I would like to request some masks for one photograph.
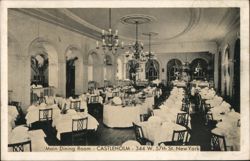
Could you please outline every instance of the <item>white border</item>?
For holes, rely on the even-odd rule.
[[[7,74],[7,32],[7,8],[17,7],[18,8],[61,8],[69,8],[104,7],[118,7],[122,8],[133,7],[240,7],[241,9],[241,52],[241,62],[244,58],[244,63],[241,63],[241,73],[241,116],[241,152],[73,152],[75,154],[63,152],[58,153],[54,152],[39,153],[35,152],[29,153],[11,153],[7,152],[7,128],[1,128],[1,152],[2,160],[44,160],[48,159],[67,160],[128,160],[134,159],[149,160],[184,159],[202,159],[206,160],[214,159],[218,160],[225,159],[250,159],[249,152],[249,4],[248,0],[209,0],[180,0],[172,1],[168,0],[164,1],[157,0],[143,1],[116,1],[114,0],[106,1],[42,1],[1,1],[1,69],[1,103],[2,101],[1,110],[1,123],[2,127],[7,127],[7,99],[8,95],[7,82],[8,75]]]

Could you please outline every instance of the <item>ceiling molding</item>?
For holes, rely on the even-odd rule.
[[[55,21],[40,15],[36,13],[32,12],[32,9],[16,8],[15,9],[11,9],[22,13],[23,13],[27,15],[38,19],[48,23],[53,24],[57,26],[59,26],[63,28],[71,31],[88,37],[93,39],[97,40],[101,39],[99,37],[92,34],[90,34],[86,32],[81,31],[75,28],[68,25],[66,25],[62,23]],[[38,11],[40,10],[35,9]]]

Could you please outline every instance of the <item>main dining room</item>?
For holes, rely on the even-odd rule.
[[[201,151],[240,151],[241,122],[240,83],[241,79],[240,8],[166,8],[159,8],[14,8],[8,9],[8,136],[8,151],[27,151],[42,152],[46,151],[46,147],[61,146],[104,146],[139,147],[144,145],[161,147],[170,146],[198,146]]]

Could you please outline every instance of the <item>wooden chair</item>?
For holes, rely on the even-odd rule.
[[[95,95],[97,96],[90,96],[89,104],[90,103],[99,103],[99,96]]]
[[[140,122],[142,122],[147,121],[148,117],[148,114],[140,114]]]
[[[76,100],[72,101],[71,99],[70,104],[70,109],[75,109],[76,111],[80,111],[81,101],[80,100]]]
[[[112,92],[112,97],[119,97],[119,92]]]
[[[39,121],[47,121],[45,122],[50,121],[52,120],[53,113],[53,110],[50,108],[48,109],[39,109]]]
[[[187,113],[189,113],[190,103],[184,102],[186,103],[182,103],[182,106],[181,111],[183,111]]]
[[[213,151],[227,151],[226,141],[224,136],[219,135],[212,133],[211,134],[211,141],[210,143],[212,152]]]
[[[149,116],[154,116],[154,114],[153,110],[149,110]]]
[[[133,127],[135,134],[136,140],[142,145],[153,145],[153,142],[149,140],[144,137],[143,131],[141,126],[137,125],[134,123],[133,122]]]
[[[187,130],[175,130],[173,131],[172,140],[167,142],[162,142],[158,144],[161,145],[163,144],[166,145],[187,145],[189,142],[189,136],[190,136]]]
[[[205,125],[210,125],[213,120],[214,122],[213,115],[212,113],[211,113],[206,113],[205,120]]]
[[[75,141],[76,141],[79,143],[82,143],[77,141],[85,140],[84,141],[84,144],[87,145],[87,131],[88,121],[88,117],[85,118],[75,119],[72,120],[72,145],[75,145]]]
[[[185,127],[188,127],[188,116],[189,118],[188,113],[178,113],[177,116],[176,123]]]
[[[27,149],[24,147],[28,146],[30,153],[32,151],[31,142],[31,140],[27,140],[29,141],[19,142],[21,143],[8,144],[8,147],[12,148],[13,152],[23,152]]]

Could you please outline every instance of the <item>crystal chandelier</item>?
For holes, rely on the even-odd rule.
[[[139,22],[137,21],[135,21],[136,29],[136,40],[132,46],[130,45],[129,44],[129,48],[132,52],[133,53],[132,58],[138,61],[146,61],[146,58],[143,51],[143,43],[139,43],[138,38],[138,26]]]
[[[144,33],[142,34],[149,37],[149,48],[148,52],[145,52],[145,56],[148,60],[153,59],[154,59],[154,52],[151,51],[151,40],[152,36],[155,36],[159,34],[154,32],[150,32],[148,33]]]
[[[109,52],[113,52],[111,53],[116,54],[119,47],[122,49],[124,49],[123,43],[122,41],[121,46],[119,43],[118,30],[115,30],[115,33],[112,32],[111,23],[111,8],[109,8],[109,27],[108,32],[105,32],[105,30],[102,30],[102,36],[101,34],[102,42],[102,47],[105,54],[108,49]],[[99,43],[97,40],[96,45],[96,49],[99,49]]]

